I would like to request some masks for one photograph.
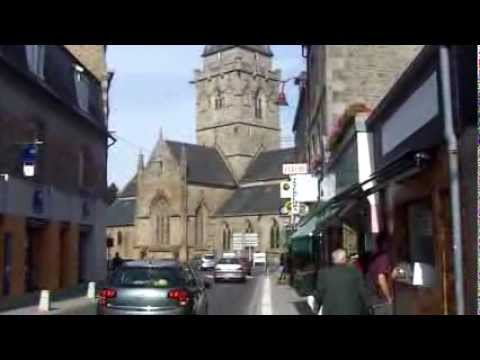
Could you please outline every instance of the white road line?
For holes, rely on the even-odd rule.
[[[262,298],[261,311],[262,315],[269,316],[273,315],[272,304],[272,300],[271,302],[272,297],[271,290],[270,275],[269,277],[267,273],[265,280],[263,290]]]

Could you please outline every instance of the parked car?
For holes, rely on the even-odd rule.
[[[227,281],[228,280],[234,280],[244,282],[246,281],[246,273],[244,267],[243,267],[239,258],[222,258],[217,264],[215,268],[214,277],[214,281],[217,282],[221,280]]]
[[[213,255],[203,255],[201,259],[201,270],[203,271],[214,270],[214,269],[216,265],[216,257]]]
[[[106,287],[100,292],[97,308],[97,314],[102,315],[208,315],[208,301],[206,290],[210,287],[209,283],[203,281],[201,277],[189,266],[181,265],[176,261],[139,261],[125,263],[110,276]]]

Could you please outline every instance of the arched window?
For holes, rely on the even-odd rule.
[[[155,200],[152,206],[152,214],[154,225],[154,231],[155,241],[157,244],[168,245],[170,241],[169,216],[169,212],[168,203],[165,199]]]
[[[228,224],[226,223],[225,223],[223,228],[222,235],[222,247],[224,251],[232,250],[231,249],[231,245],[232,232]]]
[[[271,249],[279,249],[280,247],[280,229],[278,224],[276,220],[273,220],[273,223],[270,232],[270,245]]]
[[[263,117],[263,100],[261,95],[260,92],[258,92],[255,97],[255,118],[260,119],[264,118]]]
[[[215,110],[219,110],[223,108],[224,106],[224,98],[220,91],[217,91],[217,92],[214,98],[214,106]]]
[[[198,246],[202,246],[204,243],[204,231],[205,233],[204,224],[204,211],[202,206],[200,206],[197,210],[195,218],[195,245]]]
[[[122,241],[123,241],[122,237],[122,233],[120,232],[118,232],[117,235],[117,245],[120,246],[122,245]]]
[[[253,226],[250,220],[247,220],[247,224],[245,232],[247,234],[253,234],[254,232]]]

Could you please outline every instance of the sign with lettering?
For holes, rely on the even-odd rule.
[[[304,174],[308,174],[309,170],[308,168],[308,164],[284,164],[283,167],[283,174],[286,176],[299,175]]]

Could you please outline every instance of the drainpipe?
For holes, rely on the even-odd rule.
[[[454,262],[455,286],[455,294],[457,315],[465,315],[464,292],[463,263],[462,235],[461,218],[460,189],[459,169],[458,146],[458,141],[455,133],[454,126],[450,69],[449,49],[445,46],[440,46],[440,65],[442,88],[442,98],[444,114],[445,137],[447,142],[448,150],[448,160],[450,183],[450,199],[452,219],[453,246]]]

